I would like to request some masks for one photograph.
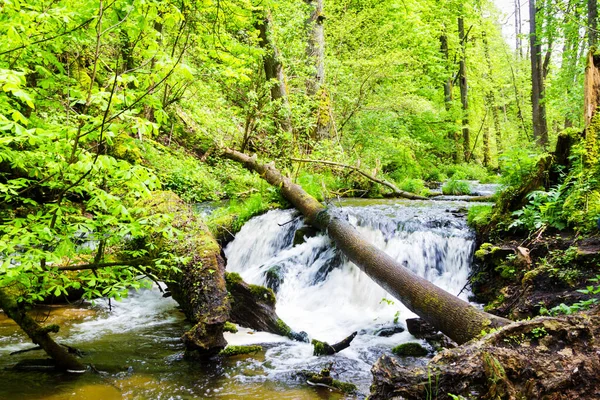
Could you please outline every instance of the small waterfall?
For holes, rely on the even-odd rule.
[[[404,325],[404,320],[414,315],[337,251],[327,236],[321,234],[306,238],[304,243],[293,245],[295,231],[303,227],[303,222],[294,210],[275,210],[255,218],[248,222],[225,249],[228,262],[227,270],[238,272],[247,282],[269,286],[276,290],[278,315],[295,330],[307,332],[310,337],[332,343],[342,339],[354,331],[360,331],[351,347],[337,355],[354,361],[354,365],[345,367],[352,370],[362,365],[363,371],[355,371],[348,378],[356,381],[356,374],[365,375],[365,383],[369,380],[369,366],[378,356],[391,347],[409,339],[410,335],[406,332],[389,337],[377,337],[377,331],[385,326],[392,326],[399,315],[399,325]],[[441,202],[403,202],[381,201],[364,207],[354,201],[336,208],[332,211],[356,227],[363,237],[416,273],[457,296],[467,282],[474,243],[474,235],[467,227],[463,217],[455,215],[449,208],[457,208],[457,203]],[[315,362],[310,345],[290,344],[285,351],[272,350],[272,365],[288,368],[292,365]],[[227,338],[232,343],[236,343],[235,337]],[[461,297],[466,299],[467,295],[464,290]]]

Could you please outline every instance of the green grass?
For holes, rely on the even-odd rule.
[[[446,195],[470,195],[472,191],[471,187],[469,183],[465,181],[451,179],[445,183],[442,188],[442,193]]]

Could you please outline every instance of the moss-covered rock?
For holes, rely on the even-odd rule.
[[[409,342],[397,346],[392,349],[392,353],[393,353],[399,356],[403,356],[422,357],[427,355],[428,351],[420,344],[416,342]]]
[[[225,323],[223,329],[224,332],[237,333],[238,331],[238,329],[236,325],[228,321],[226,322]]]
[[[276,298],[272,290],[261,286],[249,284],[243,281],[240,275],[236,273],[226,273],[226,282],[231,304],[231,312],[230,317],[231,321],[239,325],[260,331],[264,331],[288,337],[294,340],[297,340],[289,326],[278,317],[275,311]]]
[[[307,380],[311,384],[315,384],[324,385],[331,388],[335,389],[348,394],[355,393],[357,389],[356,385],[352,384],[353,383],[344,382],[334,379],[331,375],[330,367],[322,369],[319,373],[315,373],[311,371],[302,370],[299,374],[302,378]]]
[[[227,346],[226,348],[219,352],[219,355],[226,357],[230,357],[239,355],[243,355],[255,353],[259,352],[263,350],[262,346],[256,345],[248,345],[244,346]]]

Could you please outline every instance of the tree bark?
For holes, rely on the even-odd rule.
[[[452,95],[453,87],[453,80],[451,74],[444,83],[444,103],[445,109],[448,113],[452,110],[453,94]],[[460,150],[459,132],[452,130],[454,131],[449,133],[449,139],[453,142],[454,146],[452,153],[453,161],[456,163],[460,161]],[[448,38],[446,34],[442,34],[440,37],[440,49],[444,57],[446,64],[446,68],[450,66],[449,57]]]
[[[597,10],[597,0],[587,0],[588,12],[588,39],[590,48],[596,46],[598,33],[597,30],[597,17],[598,19]]]
[[[283,130],[291,133],[292,127],[290,109],[287,87],[282,63],[280,53],[271,36],[270,31],[272,23],[272,17],[270,11],[267,9],[255,12],[256,21],[255,26],[259,34],[259,45],[265,52],[263,59],[263,64],[266,80],[272,82],[270,91],[272,101],[281,101],[281,110],[283,115],[280,116],[280,123]]]
[[[280,188],[282,195],[292,203],[306,218],[308,223],[328,233],[338,248],[356,265],[372,279],[423,319],[460,344],[479,336],[482,330],[507,325],[510,321],[484,312],[475,308],[468,303],[454,296],[405,268],[391,257],[363,239],[356,229],[346,221],[333,216],[318,201],[308,194],[299,186],[283,175],[271,164],[259,164],[255,158],[231,149],[225,149],[222,154],[230,159],[243,163],[245,167],[258,173],[269,183]]]
[[[532,109],[533,135],[538,145],[545,147],[548,142],[548,134],[546,116],[546,108],[544,102],[545,91],[544,88],[544,78],[543,65],[541,55],[541,45],[537,38],[537,34],[536,15],[538,11],[535,0],[529,0],[530,20],[530,49],[531,67],[532,89],[531,95]]]
[[[471,158],[469,121],[468,106],[468,87],[466,67],[466,40],[464,24],[464,19],[461,15],[458,19],[458,31],[461,48],[461,52],[459,64],[459,84],[462,108],[463,113],[462,122],[463,147],[464,159],[468,160]]]
[[[211,357],[221,351],[227,344],[223,336],[223,326],[229,317],[230,307],[228,294],[225,281],[225,264],[220,254],[220,247],[200,218],[178,196],[171,192],[155,192],[151,198],[142,203],[154,212],[174,215],[170,224],[182,233],[173,238],[151,237],[146,240],[152,243],[150,257],[158,259],[163,251],[171,252],[187,261],[178,265],[180,272],[156,273],[161,280],[165,281],[173,297],[178,303],[193,327],[182,336],[186,349],[186,355],[195,358]]]
[[[489,86],[487,95],[488,105],[491,108],[495,132],[497,155],[503,152],[502,135],[499,121],[498,108],[496,104],[495,89],[495,84],[493,74],[492,62],[490,57],[489,44],[484,30],[482,33],[485,57],[487,61]],[[488,155],[488,162],[490,161]],[[484,138],[484,144],[485,142],[485,136]],[[489,137],[488,142],[489,144]]]
[[[14,320],[25,333],[29,336],[33,343],[38,344],[55,362],[58,369],[64,370],[75,373],[82,373],[86,371],[86,367],[73,355],[69,353],[67,349],[54,341],[49,335],[50,332],[56,333],[59,329],[58,325],[53,325],[42,327],[18,305],[16,299],[8,293],[4,289],[0,288],[0,307],[10,318]]]
[[[522,44],[521,33],[522,35],[521,28],[521,4],[520,0],[514,0],[515,8],[515,24],[516,52],[517,56],[522,57]]]
[[[324,24],[325,17],[323,13],[323,0],[305,0],[308,4],[312,6],[312,11],[307,23],[308,28],[310,33],[306,50],[307,56],[314,66],[314,74],[307,82],[307,95],[315,99],[316,105],[316,124],[313,133],[313,139],[318,140],[329,137],[331,125],[331,108],[329,95],[324,85],[325,81],[325,47]]]
[[[584,94],[584,115],[585,127],[589,126],[600,104],[600,56],[595,56],[591,50],[588,54],[585,73]]]

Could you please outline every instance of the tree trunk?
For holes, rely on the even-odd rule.
[[[324,35],[324,28],[323,23],[325,19],[323,12],[323,0],[306,0],[307,3],[312,6],[312,11],[307,23],[310,34],[306,51],[307,55],[314,65],[314,75],[307,82],[307,94],[310,96],[315,96],[324,83],[325,78],[324,55],[325,42]]]
[[[499,121],[498,108],[496,105],[495,90],[496,86],[493,77],[493,73],[492,62],[490,57],[489,44],[484,30],[482,33],[485,57],[487,61],[489,86],[487,97],[489,107],[491,108],[495,132],[497,155],[503,152],[502,134]],[[484,144],[485,142],[485,136],[484,138]]]
[[[594,49],[591,49],[588,54],[585,76],[584,91],[584,106],[585,134],[585,142],[586,150],[585,161],[588,166],[592,166],[597,164],[600,156],[600,115],[597,110],[600,104],[600,55],[594,54]]]
[[[515,3],[515,24],[516,52],[517,56],[522,57],[522,53],[521,24],[521,4],[520,0],[515,0],[514,5]]]
[[[153,237],[146,239],[153,244],[147,248],[154,248],[149,257],[160,258],[161,253],[167,251],[187,261],[179,265],[180,272],[167,274],[156,272],[160,279],[166,282],[173,297],[179,304],[187,319],[195,325],[183,335],[182,339],[186,347],[186,355],[198,358],[210,357],[225,348],[227,343],[223,336],[223,326],[229,317],[230,307],[228,294],[225,281],[225,264],[220,254],[220,247],[200,218],[178,196],[171,192],[157,192],[143,204],[155,212],[173,215],[172,226],[182,233],[173,238]]]
[[[18,305],[16,299],[8,293],[4,289],[0,288],[0,308],[12,319],[16,322],[19,326],[30,338],[33,342],[41,347],[55,362],[57,368],[70,372],[81,373],[86,371],[86,367],[73,355],[68,352],[67,348],[60,345],[53,340],[49,335],[50,332],[57,333],[60,328],[56,325],[51,325],[44,327],[41,326]]]
[[[587,0],[588,12],[588,39],[590,48],[596,45],[598,33],[597,32],[597,0]]]
[[[529,4],[530,14],[530,49],[531,67],[532,89],[531,95],[533,131],[534,139],[538,145],[545,147],[548,142],[548,134],[546,116],[546,110],[544,102],[545,91],[544,88],[544,77],[542,60],[541,55],[541,45],[537,39],[536,16],[537,11],[535,0],[530,0]]]
[[[307,23],[310,34],[306,51],[307,56],[314,66],[314,74],[307,82],[307,94],[314,99],[317,104],[316,111],[316,124],[313,133],[313,139],[318,140],[329,137],[331,125],[331,109],[330,98],[328,93],[324,86],[325,80],[325,42],[324,29],[323,0],[306,0],[307,3],[312,6],[312,11]]]
[[[484,151],[483,158],[483,166],[486,167],[486,168],[490,166],[491,162],[490,140],[490,133],[489,128],[486,124],[484,127],[483,138],[483,145],[484,149],[482,150]]]
[[[444,83],[444,104],[446,112],[450,113],[452,109],[453,95],[453,80],[451,74],[449,75]],[[454,131],[449,133],[449,138],[453,143],[454,145],[452,153],[453,161],[457,164],[461,158],[459,134],[455,129]],[[446,68],[450,66],[449,59],[448,36],[444,34],[440,36],[440,49],[444,57],[446,64]]]
[[[266,80],[271,82],[271,87],[270,91],[272,100],[281,102],[281,115],[279,121],[283,130],[291,132],[292,128],[290,108],[287,89],[283,67],[279,51],[273,40],[270,36],[270,31],[272,23],[272,17],[269,10],[255,11],[256,22],[255,27],[259,33],[259,45],[265,52],[263,59],[263,64]]]
[[[253,170],[275,187],[279,187],[283,196],[293,204],[306,218],[308,223],[328,233],[338,248],[355,264],[372,279],[404,304],[415,313],[458,343],[464,343],[480,335],[482,330],[505,325],[511,321],[481,311],[455,296],[443,290],[404,267],[388,255],[363,239],[356,229],[343,219],[334,217],[316,200],[288,178],[283,176],[272,164],[259,164],[255,156],[251,157],[234,150],[225,149],[223,155],[230,159],[243,163],[246,168]]]
[[[458,31],[461,48],[461,52],[459,64],[459,85],[463,115],[462,122],[463,146],[464,159],[467,160],[471,159],[469,120],[468,107],[468,89],[466,67],[466,40],[464,25],[464,19],[462,16],[458,18]]]

